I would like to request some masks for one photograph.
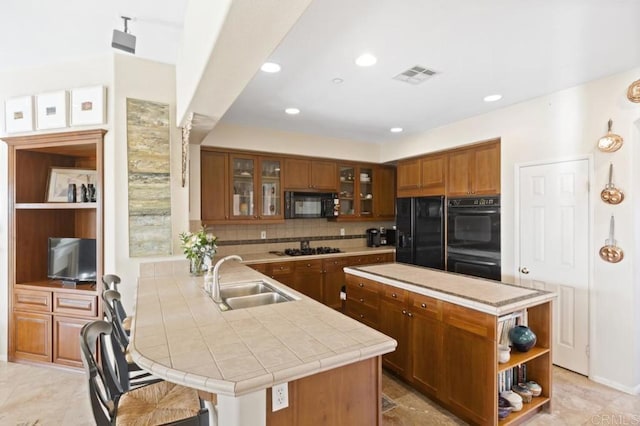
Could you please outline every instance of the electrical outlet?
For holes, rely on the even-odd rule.
[[[261,231],[260,235],[261,239],[266,239],[266,231],[264,230],[262,231]]]
[[[284,383],[272,387],[272,411],[277,411],[284,408],[288,408],[288,383]]]
[[[345,236],[345,230],[344,228],[340,228],[340,236]]]

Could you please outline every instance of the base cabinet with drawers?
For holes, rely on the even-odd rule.
[[[326,305],[338,310],[342,310],[342,301],[339,294],[347,284],[345,274],[343,270],[345,267],[389,262],[394,262],[394,253],[357,254],[339,256],[317,257],[305,260],[299,258],[274,262],[250,263],[248,266]]]
[[[79,344],[79,333],[83,325],[90,321],[98,318],[98,297],[92,290],[86,290],[87,294],[78,294],[81,290],[76,290],[72,293],[61,290],[56,291],[16,288],[14,292],[13,311],[13,326],[11,330],[12,340],[12,360],[25,360],[38,362],[51,363],[72,367],[82,368],[82,363]]]
[[[511,360],[505,364],[498,364],[497,355],[499,317],[353,274],[347,272],[347,296],[345,314],[395,339],[398,343],[396,351],[383,356],[383,366],[393,372],[415,388],[436,401],[453,413],[471,424],[484,425],[502,425],[521,424],[540,411],[550,412],[552,388],[551,365],[551,301],[533,303],[518,310],[526,313],[529,327],[536,332],[538,339],[535,347],[525,353],[512,352]],[[523,406],[521,411],[512,413],[504,419],[499,420],[497,410],[499,375],[526,364],[527,379],[536,381],[543,389],[542,394]]]

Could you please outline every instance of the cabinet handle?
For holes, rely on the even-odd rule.
[[[396,293],[392,293],[392,297],[395,298],[397,298],[397,294]]]
[[[410,312],[407,313],[407,314],[410,318],[413,317],[413,314]]]
[[[359,316],[362,320],[364,318],[364,314],[360,314]]]
[[[405,315],[407,315],[407,311],[406,310],[402,310],[402,314]]]
[[[364,287],[364,283],[360,282],[362,283],[359,283],[359,285],[360,287]]]
[[[311,264],[309,263],[308,262],[307,267],[311,267]]]
[[[422,303],[421,306],[422,308],[426,308],[428,306],[424,303]]]
[[[364,300],[365,299],[361,298],[358,300],[362,303],[364,303]]]

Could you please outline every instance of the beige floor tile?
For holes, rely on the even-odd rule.
[[[84,374],[53,369],[12,363],[0,362],[0,426],[60,425],[81,426],[94,424]],[[554,371],[554,406],[552,414],[538,414],[526,426],[615,424],[624,425],[640,424],[640,396],[628,395],[588,380],[584,377],[555,366]],[[383,426],[442,425],[461,425],[466,424],[392,375],[385,373],[382,378],[383,392],[396,406],[383,413]]]

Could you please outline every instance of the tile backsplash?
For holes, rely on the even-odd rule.
[[[396,223],[387,221],[375,222],[334,222],[323,219],[291,219],[279,224],[247,224],[211,225],[207,228],[218,238],[218,255],[280,251],[290,247],[298,248],[300,240],[309,239],[311,247],[326,246],[341,248],[361,247],[366,245],[365,229],[383,227],[390,228]],[[200,228],[200,223],[194,220],[191,224],[192,231]],[[263,230],[267,238],[261,238]],[[344,237],[340,234],[344,228]]]

